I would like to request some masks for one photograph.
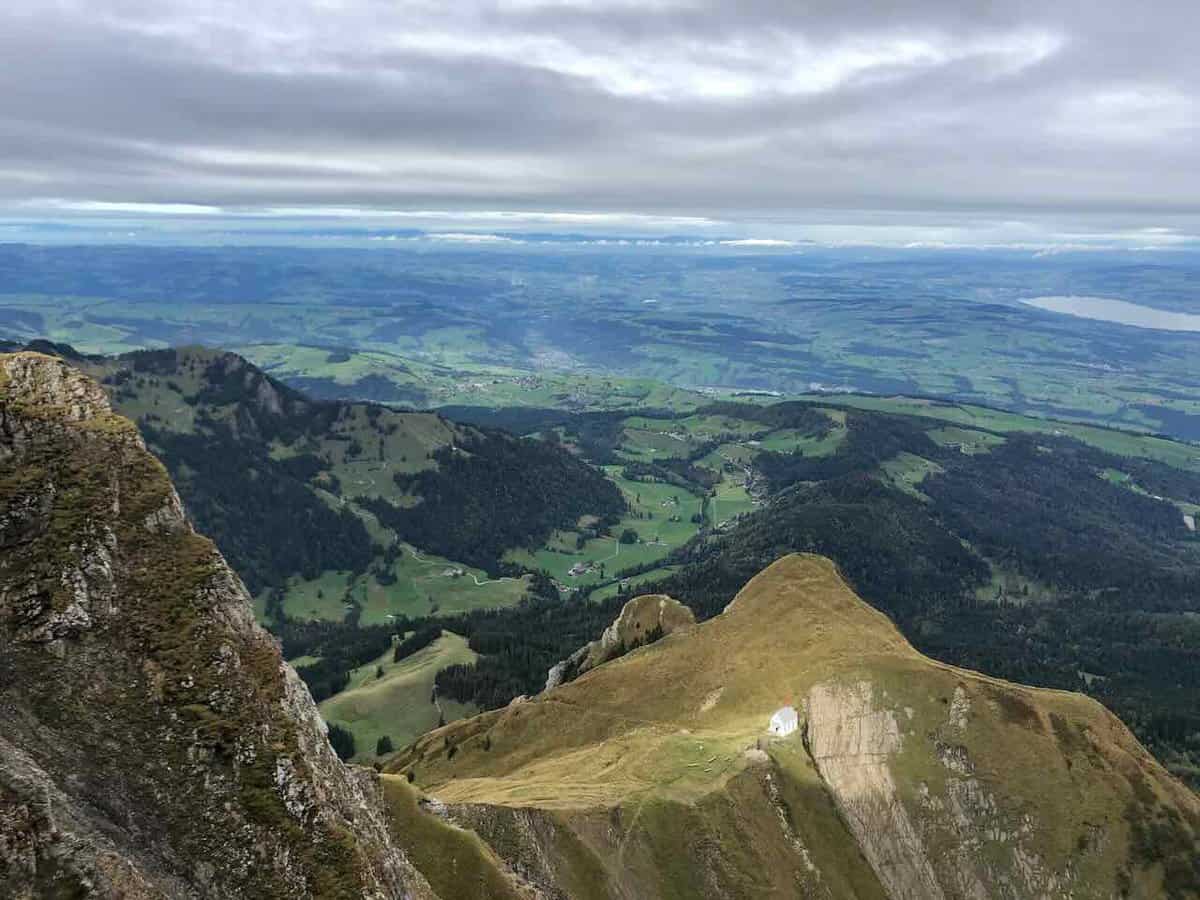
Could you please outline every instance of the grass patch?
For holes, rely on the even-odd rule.
[[[604,471],[620,488],[630,507],[629,512],[611,529],[612,537],[590,538],[579,548],[562,533],[552,537],[548,543],[534,551],[524,550],[510,551],[504,559],[535,569],[548,571],[553,579],[569,586],[584,586],[606,580],[624,569],[658,561],[692,537],[701,527],[691,519],[701,513],[702,500],[682,488],[659,482],[632,481],[623,477],[619,466],[607,466]],[[638,534],[639,543],[622,545],[616,538],[629,528]],[[571,569],[580,565],[592,568],[572,576]]]
[[[919,490],[919,485],[927,476],[945,471],[942,467],[936,463],[907,452],[902,452],[881,464],[881,471],[887,481],[904,492],[927,501],[929,498]]]
[[[437,725],[443,713],[447,722],[474,715],[475,707],[446,700],[440,701],[441,712],[431,700],[436,673],[449,665],[473,663],[478,657],[467,645],[466,639],[446,631],[442,637],[427,647],[398,662],[393,662],[391,650],[369,663],[353,671],[347,689],[321,703],[319,708],[326,721],[340,725],[353,733],[356,747],[355,761],[366,763],[375,759],[374,751],[378,740],[386,734],[398,750]]]
[[[316,579],[290,578],[286,586],[283,607],[289,617],[304,620],[340,621],[356,607],[361,608],[361,623],[366,624],[388,624],[395,615],[416,618],[431,615],[453,615],[479,609],[507,608],[516,605],[526,595],[529,577],[492,579],[484,572],[438,556],[428,555],[403,544],[403,552],[388,568],[381,579],[376,566],[363,576],[345,572],[324,572]],[[265,593],[255,599],[255,610],[261,621],[265,608]]]
[[[986,432],[963,428],[956,426],[947,426],[933,429],[927,432],[930,439],[941,446],[957,447],[961,452],[971,455],[990,452],[993,447],[1004,442],[1004,437]]]

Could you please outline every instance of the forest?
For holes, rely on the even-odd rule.
[[[441,448],[432,455],[438,466],[412,474],[396,473],[395,482],[403,490],[423,499],[412,506],[401,507],[378,498],[361,502],[401,538],[443,556],[498,574],[502,555],[507,549],[541,544],[554,528],[573,526],[581,516],[596,515],[604,525],[614,524],[627,505],[617,487],[600,472],[550,442],[515,438],[499,431],[489,431],[477,438],[468,438],[461,445]]]
[[[141,429],[149,445],[162,458],[199,529],[213,539],[252,593],[283,584],[292,575],[315,579],[323,570],[365,571],[375,552],[361,518],[345,508],[334,510],[308,487],[312,458],[300,457],[276,461],[263,443],[238,439],[226,424],[210,421],[202,431],[188,433],[160,430],[144,422]]]

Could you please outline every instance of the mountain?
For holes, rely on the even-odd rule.
[[[628,527],[648,539],[614,560],[611,546],[565,532],[538,559],[590,597],[591,604],[571,604],[551,623],[545,615],[531,628],[516,624],[521,612],[447,625],[484,655],[473,668],[439,673],[439,687],[448,696],[488,708],[543,687],[546,670],[612,621],[623,601],[639,593],[668,593],[703,619],[720,612],[750,578],[787,552],[813,552],[830,557],[861,597],[888,615],[921,653],[1016,682],[1083,692],[1112,708],[1173,773],[1200,787],[1200,509],[1200,451],[1193,445],[1111,429],[1023,417],[991,409],[907,397],[817,397],[768,405],[719,402],[686,412],[605,413],[592,418],[542,410],[566,443],[607,452],[607,470],[655,521],[631,520]],[[601,621],[579,632],[578,621],[611,602]],[[516,424],[534,421],[524,409],[502,419]],[[503,633],[504,656],[488,651]],[[497,681],[514,687],[505,695],[492,687]],[[595,570],[595,560],[608,560],[608,572]]]
[[[268,634],[255,624],[249,595],[212,543],[192,530],[164,467],[149,453],[133,422],[114,414],[101,387],[61,360],[31,353],[0,356],[0,895],[17,898],[367,898],[432,897],[432,891],[391,838],[374,773],[346,767],[335,757],[311,697]]]
[[[1110,712],[1081,694],[1029,688],[933,661],[914,650],[890,621],[854,595],[829,559],[791,554],[752,578],[723,613],[632,651],[540,696],[433,731],[391,761],[384,789],[407,824],[401,842],[416,861],[449,852],[463,867],[428,873],[442,897],[760,897],[887,898],[1200,897],[1200,800],[1165,771]],[[779,737],[768,732],[776,711],[794,708],[799,727]]]
[[[114,413],[102,388],[61,359],[28,352],[0,356],[0,893],[17,898],[371,898],[564,898],[748,897],[887,898],[1200,898],[1200,800],[1157,763],[1113,714],[1081,694],[1029,688],[934,661],[915,651],[888,618],[858,598],[829,559],[809,554],[786,555],[752,578],[725,610],[699,624],[669,596],[636,597],[585,652],[568,683],[430,733],[391,757],[383,774],[347,766],[335,756],[310,695],[253,616],[250,596],[213,544],[192,530],[167,474],[130,421]]]
[[[495,429],[455,424],[435,413],[398,410],[372,403],[315,400],[273,379],[238,355],[200,347],[134,352],[116,358],[82,354],[67,345],[39,341],[36,349],[60,358],[102,383],[116,411],[133,419],[153,452],[165,463],[181,495],[189,519],[216,544],[255,596],[257,616],[282,638],[284,647],[318,702],[345,688],[354,671],[389,651],[393,634],[430,615],[512,606],[528,596],[558,601],[550,580],[501,559],[510,548],[540,545],[551,529],[587,518],[598,531],[626,506],[620,490],[604,475],[555,443],[517,438]],[[407,740],[412,721],[436,723],[438,712],[417,717],[381,712],[379,731]],[[361,723],[344,720],[337,723],[359,733],[360,749],[369,749]],[[467,708],[446,703],[446,715]]]
[[[190,513],[229,556],[255,593],[298,573],[310,579],[327,570],[365,571],[373,562],[383,571],[382,551],[398,538],[435,553],[495,572],[506,549],[541,543],[554,526],[573,523],[582,515],[611,516],[624,508],[619,492],[598,473],[555,445],[519,440],[503,432],[454,424],[437,414],[396,410],[375,403],[313,400],[275,380],[236,354],[194,347],[76,360],[86,371],[106,384],[117,410],[135,420],[179,484]]]

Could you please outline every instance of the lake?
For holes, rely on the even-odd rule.
[[[1142,328],[1173,331],[1185,331],[1200,332],[1200,315],[1168,311],[1115,299],[1081,296],[1044,296],[1021,300],[1024,304],[1048,311]]]

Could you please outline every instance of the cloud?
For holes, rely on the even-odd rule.
[[[79,213],[122,214],[144,216],[194,216],[219,215],[223,211],[218,207],[198,204],[178,203],[119,202],[72,200],[52,198],[24,202],[21,206],[34,211],[40,210]]]
[[[1200,3],[1165,0],[1136,15],[1118,1],[871,0],[608,2],[321,0],[90,0],[9,0],[0,11],[0,207],[26,215],[203,215],[404,219],[463,230],[539,223],[548,227],[692,231],[748,222],[746,238],[866,239],[883,217],[889,230],[917,221],[925,232],[904,240],[978,241],[963,228],[1003,231],[1005,221],[1037,222],[1042,236],[1079,227],[1098,232],[1128,232],[1162,221],[1193,235],[1200,212],[1200,116],[1193,36],[1200,30]]]
[[[510,244],[523,243],[523,241],[506,236],[484,233],[431,233],[424,236],[426,239],[459,243],[469,243],[490,244],[501,243]]]
[[[723,246],[744,247],[777,248],[790,248],[796,246],[796,242],[788,240],[767,238],[746,238],[742,239],[729,239],[718,242]]]

